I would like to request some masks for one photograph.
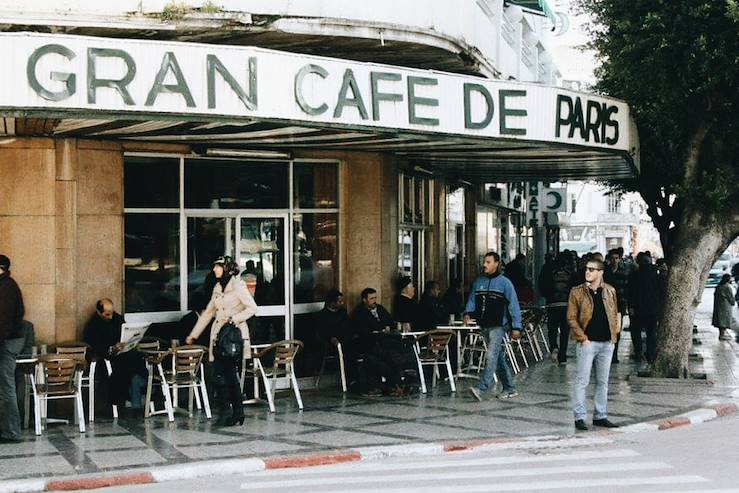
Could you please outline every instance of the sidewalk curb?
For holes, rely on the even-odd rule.
[[[128,485],[157,483],[180,479],[190,479],[221,474],[241,474],[266,470],[294,468],[375,460],[392,457],[410,457],[429,456],[476,450],[511,449],[536,449],[560,447],[575,444],[579,445],[610,443],[607,436],[640,432],[666,430],[705,422],[736,413],[738,408],[736,403],[724,403],[684,413],[659,422],[638,423],[587,436],[579,435],[573,437],[545,436],[521,438],[496,438],[444,443],[421,443],[338,450],[320,454],[279,456],[262,459],[252,458],[194,462],[119,473],[61,479],[36,479],[0,481],[0,493],[26,493],[44,491],[66,491]]]

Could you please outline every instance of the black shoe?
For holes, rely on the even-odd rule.
[[[594,419],[592,423],[594,427],[595,426],[607,428],[617,428],[620,426],[611,422],[606,418],[602,419]]]
[[[23,438],[12,438],[0,437],[0,444],[15,444],[23,442]]]
[[[581,420],[575,420],[575,428],[578,430],[582,431],[586,431],[589,429],[588,428],[584,420],[580,419]]]
[[[245,418],[244,414],[240,414],[242,415],[237,415],[229,417],[225,422],[223,426],[230,427],[237,425],[235,424],[242,425],[244,424]]]

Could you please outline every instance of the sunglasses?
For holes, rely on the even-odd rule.
[[[585,269],[589,272],[597,271],[601,271],[602,269],[592,267],[588,267]]]

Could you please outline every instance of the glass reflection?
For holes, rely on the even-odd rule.
[[[323,301],[327,291],[338,286],[338,214],[329,214],[304,213],[294,215],[294,295],[296,303]]]
[[[129,313],[156,311],[175,311],[180,309],[179,294],[179,216],[175,214],[125,214],[124,221],[125,240],[124,251],[125,281],[125,311]]]

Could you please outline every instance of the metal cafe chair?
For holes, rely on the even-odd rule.
[[[85,433],[85,424],[82,397],[82,364],[78,358],[58,355],[47,355],[39,357],[34,373],[30,375],[34,401],[35,413],[35,435],[41,435],[46,414],[48,400],[74,399],[75,416],[79,426],[80,433]]]
[[[254,395],[258,397],[259,389],[259,378],[263,383],[269,406],[270,412],[275,413],[274,397],[278,377],[288,377],[299,408],[303,411],[303,404],[294,368],[294,360],[297,354],[303,346],[303,341],[292,339],[273,343],[253,355],[253,366],[249,373],[253,374],[254,384]],[[273,355],[272,366],[265,366],[262,362],[266,360]]]
[[[167,375],[166,375],[162,366],[162,361],[171,354],[169,350],[160,350],[150,349],[144,350],[140,349],[144,355],[148,372],[147,385],[144,409],[144,417],[148,418],[153,415],[162,414],[166,414],[169,422],[174,422],[174,412],[171,399]],[[152,400],[152,393],[154,384],[160,385],[164,400],[164,409],[157,411]]]
[[[326,352],[323,356],[321,366],[315,381],[315,388],[319,387],[320,380],[324,372],[325,368],[327,362],[334,360],[338,361],[339,372],[341,388],[345,394],[347,391],[347,387],[344,356],[342,344],[339,341],[335,346],[332,344],[327,346]],[[332,354],[332,348],[335,347],[336,352]]]
[[[88,365],[86,357],[89,346],[87,343],[78,341],[60,343],[56,347],[56,354],[78,360],[80,362],[81,370],[80,380],[81,389],[88,388],[88,418],[92,423],[94,420],[94,410],[95,392],[94,379],[96,362],[92,362]],[[75,423],[77,418],[75,417]]]
[[[209,420],[212,417],[206,388],[203,358],[209,351],[204,346],[190,345],[176,347],[171,350],[174,361],[172,370],[167,376],[167,383],[174,397],[179,389],[184,388],[188,389],[188,413],[191,417],[193,413],[193,401],[195,397],[198,401],[198,408],[200,408],[200,399],[196,396],[200,391],[202,398],[202,405]],[[177,408],[178,403],[175,397],[173,399],[175,408]]]
[[[462,347],[461,356],[463,363],[463,373],[467,374],[473,372],[478,374],[484,369],[486,362],[487,344],[482,334],[476,331],[469,331],[466,336]]]
[[[447,329],[434,329],[415,336],[414,351],[418,366],[422,393],[427,393],[427,389],[423,367],[426,366],[433,366],[432,381],[432,388],[436,385],[437,378],[439,375],[439,365],[444,364],[447,370],[450,385],[452,392],[456,392],[456,387],[449,357],[449,343],[454,335],[454,331]]]

